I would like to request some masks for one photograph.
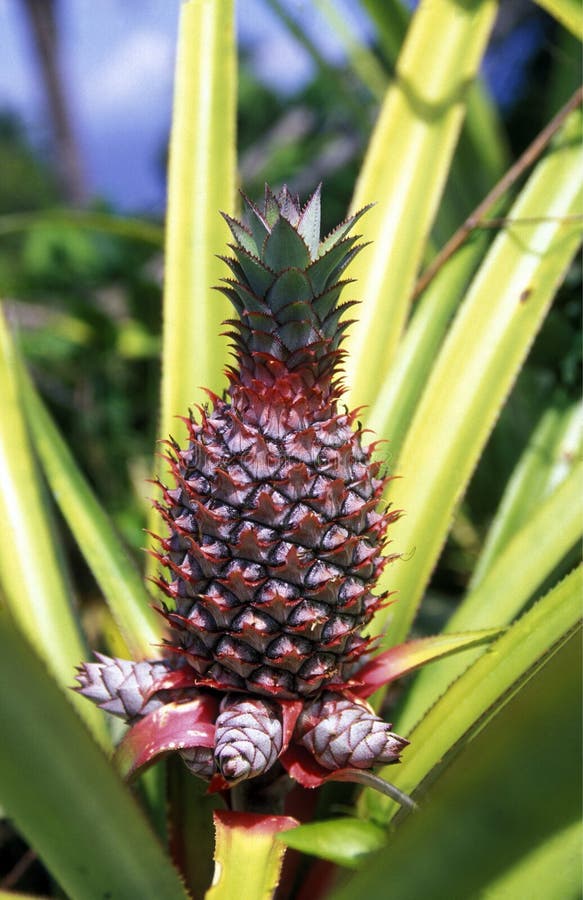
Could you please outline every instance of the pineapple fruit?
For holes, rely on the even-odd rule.
[[[354,412],[341,408],[342,337],[350,322],[341,317],[353,303],[340,303],[343,270],[363,246],[351,232],[364,210],[346,220],[320,242],[320,189],[303,206],[285,187],[276,195],[267,187],[263,209],[248,201],[249,225],[225,216],[233,236],[232,256],[224,259],[232,274],[221,287],[238,313],[228,324],[236,363],[227,370],[230,386],[224,398],[211,395],[212,406],[188,417],[189,444],[184,450],[171,440],[168,458],[174,486],[161,485],[162,501],[156,504],[169,529],[155,555],[167,572],[156,580],[169,602],[160,609],[170,629],[161,660],[134,663],[102,657],[80,668],[80,691],[105,709],[133,724],[166,704],[195,702],[202,694],[217,699],[214,747],[190,745],[186,739],[176,745],[189,769],[222,789],[282,767],[308,787],[335,775],[366,771],[378,764],[396,762],[406,742],[378,718],[354,688],[371,642],[361,633],[386,597],[372,592],[389,556],[383,554],[387,528],[396,513],[377,510],[385,484]]]

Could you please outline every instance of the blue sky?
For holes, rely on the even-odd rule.
[[[160,160],[168,132],[171,107],[174,57],[180,0],[59,0],[62,46],[62,65],[90,193],[107,200],[120,210],[158,214],[164,206],[164,188]],[[0,108],[13,108],[25,119],[32,141],[40,147],[48,144],[43,101],[30,43],[18,0],[0,0]],[[262,0],[237,0],[238,37],[251,52],[257,75],[284,92],[293,92],[312,76],[312,62]],[[523,64],[542,37],[539,19],[513,31],[511,39],[493,50],[486,62],[485,75],[496,72],[494,87],[501,100],[513,95],[525,73]],[[343,51],[310,0],[285,0],[287,8],[302,23],[322,53],[333,62],[342,59]],[[357,0],[334,0],[355,32],[365,38],[373,32]]]
[[[174,57],[180,0],[59,0],[62,41],[62,66],[91,193],[106,198],[122,209],[159,212],[164,200],[159,161],[170,122]],[[34,143],[42,147],[47,141],[43,102],[27,31],[16,0],[0,0],[0,108],[11,107],[24,117]],[[237,5],[239,38],[251,49],[258,75],[284,92],[293,92],[312,76],[312,62],[260,0],[240,0]],[[288,8],[310,25],[313,38],[327,58],[339,59],[343,52],[314,14],[312,5],[302,0],[289,0]],[[354,28],[363,35],[369,30],[357,2],[345,0],[341,5]]]

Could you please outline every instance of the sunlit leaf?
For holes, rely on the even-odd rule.
[[[236,55],[232,0],[189,0],[181,6],[170,149],[166,230],[161,402],[159,434],[163,441],[171,434],[180,441],[185,435],[184,425],[176,418],[187,414],[190,407],[208,400],[205,389],[220,393],[226,384],[223,371],[227,356],[227,347],[222,324],[231,311],[228,299],[214,289],[225,274],[225,265],[215,256],[224,251],[229,231],[219,212],[233,213],[235,204],[236,151],[235,143]],[[149,528],[157,534],[160,529],[160,517],[153,511]],[[158,472],[165,473],[165,463],[159,462]],[[150,575],[156,566],[151,562]]]
[[[454,748],[459,749],[504,706],[521,687],[568,638],[580,625],[580,598],[583,585],[583,567],[580,566],[526,613],[465,672],[435,704],[409,736],[411,744],[404,755],[402,765],[380,772],[409,795],[430,775],[434,776],[447,763]],[[374,796],[367,790],[364,802],[377,818],[388,819],[395,811],[395,802]]]
[[[25,410],[37,452],[55,499],[100,587],[123,636],[125,643],[135,658],[146,658],[156,654],[152,647],[160,641],[162,631],[161,624],[150,606],[150,599],[143,585],[143,581],[115,533],[112,525],[84,476],[77,465],[50,415],[27,376],[23,375],[21,382]]]
[[[583,411],[580,403],[564,410],[558,403],[546,410],[531,437],[507,485],[502,499],[489,529],[487,537],[472,575],[470,588],[476,588],[494,562],[512,538],[527,521],[551,488],[563,481],[580,457],[583,445]]]
[[[498,235],[471,286],[442,347],[412,421],[395,469],[402,477],[390,482],[388,500],[407,513],[391,526],[392,546],[410,558],[387,570],[384,577],[392,590],[399,591],[399,602],[375,617],[375,628],[383,629],[391,616],[387,640],[394,644],[405,638],[452,521],[453,511],[462,495],[496,418],[581,238],[581,225],[576,216],[582,201],[582,174],[578,151],[581,120],[579,111],[570,116],[556,145],[535,170],[512,209],[509,223]]]
[[[71,685],[75,667],[86,654],[68,582],[54,537],[54,527],[30,444],[22,412],[22,404],[17,376],[18,361],[11,335],[0,310],[0,395],[2,399],[2,413],[0,417],[0,519],[2,523],[2,539],[0,543],[0,581],[7,605],[19,626],[45,660],[64,689]],[[90,705],[77,700],[81,714],[105,743],[107,736],[102,719]]]
[[[553,16],[573,34],[581,40],[583,40],[583,15],[580,0],[535,0],[539,5]]]
[[[508,625],[521,610],[535,591],[546,579],[583,533],[582,505],[575,500],[583,496],[583,463],[579,463],[572,473],[548,499],[541,503],[522,530],[514,537],[475,589],[469,592],[448,622],[446,630],[454,632],[471,628]],[[478,650],[461,658],[444,660],[438,663],[429,671],[420,673],[408,694],[399,724],[406,733],[446,689],[482,651]]]
[[[386,841],[386,832],[374,823],[359,819],[346,817],[315,822],[285,832],[278,838],[288,847],[329,860],[339,865],[357,869],[367,854],[382,847]]]
[[[413,283],[442,191],[463,119],[465,93],[479,66],[496,12],[496,4],[487,0],[477,0],[461,5],[453,0],[424,0],[416,11],[398,62],[398,77],[388,91],[368,148],[352,202],[353,211],[371,202],[376,204],[363,221],[363,235],[374,244],[364,250],[350,267],[350,275],[358,280],[359,296],[363,298],[358,323],[352,328],[347,342],[348,354],[346,369],[351,405],[359,405],[373,401],[377,385],[387,376],[407,317]]]
[[[206,900],[270,900],[277,885],[286,848],[275,836],[279,833],[295,827],[298,823],[291,817],[217,811],[214,816],[216,833],[215,854],[215,872],[212,886],[205,895]]]

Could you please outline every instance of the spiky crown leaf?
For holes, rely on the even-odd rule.
[[[341,291],[348,281],[340,281],[341,273],[365,244],[357,244],[358,236],[348,234],[368,207],[343,221],[324,240],[320,240],[321,199],[319,186],[303,208],[285,185],[277,195],[266,185],[264,208],[260,209],[245,196],[244,200],[250,214],[248,226],[225,214],[235,242],[231,247],[235,257],[224,258],[235,278],[224,279],[225,285],[219,288],[231,301],[239,316],[239,320],[228,320],[237,331],[230,332],[243,366],[255,354],[264,355],[283,361],[288,370],[307,365],[314,365],[318,375],[333,368],[338,359],[338,349],[350,321],[340,321],[341,316],[354,302],[339,304]]]

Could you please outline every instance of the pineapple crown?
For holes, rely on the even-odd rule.
[[[320,241],[321,191],[319,185],[304,207],[285,185],[277,195],[266,184],[264,204],[262,210],[242,194],[249,213],[248,224],[244,224],[223,213],[235,240],[230,246],[235,257],[222,257],[236,277],[223,279],[225,285],[217,288],[229,297],[240,318],[227,322],[237,330],[229,332],[243,368],[255,369],[254,361],[265,357],[281,361],[288,371],[309,366],[319,378],[333,370],[340,356],[339,347],[350,320],[340,321],[343,314],[355,301],[339,303],[341,291],[350,281],[340,279],[341,274],[354,257],[365,245],[356,243],[359,236],[349,234],[354,225],[369,207],[364,208],[338,225],[326,238]]]

